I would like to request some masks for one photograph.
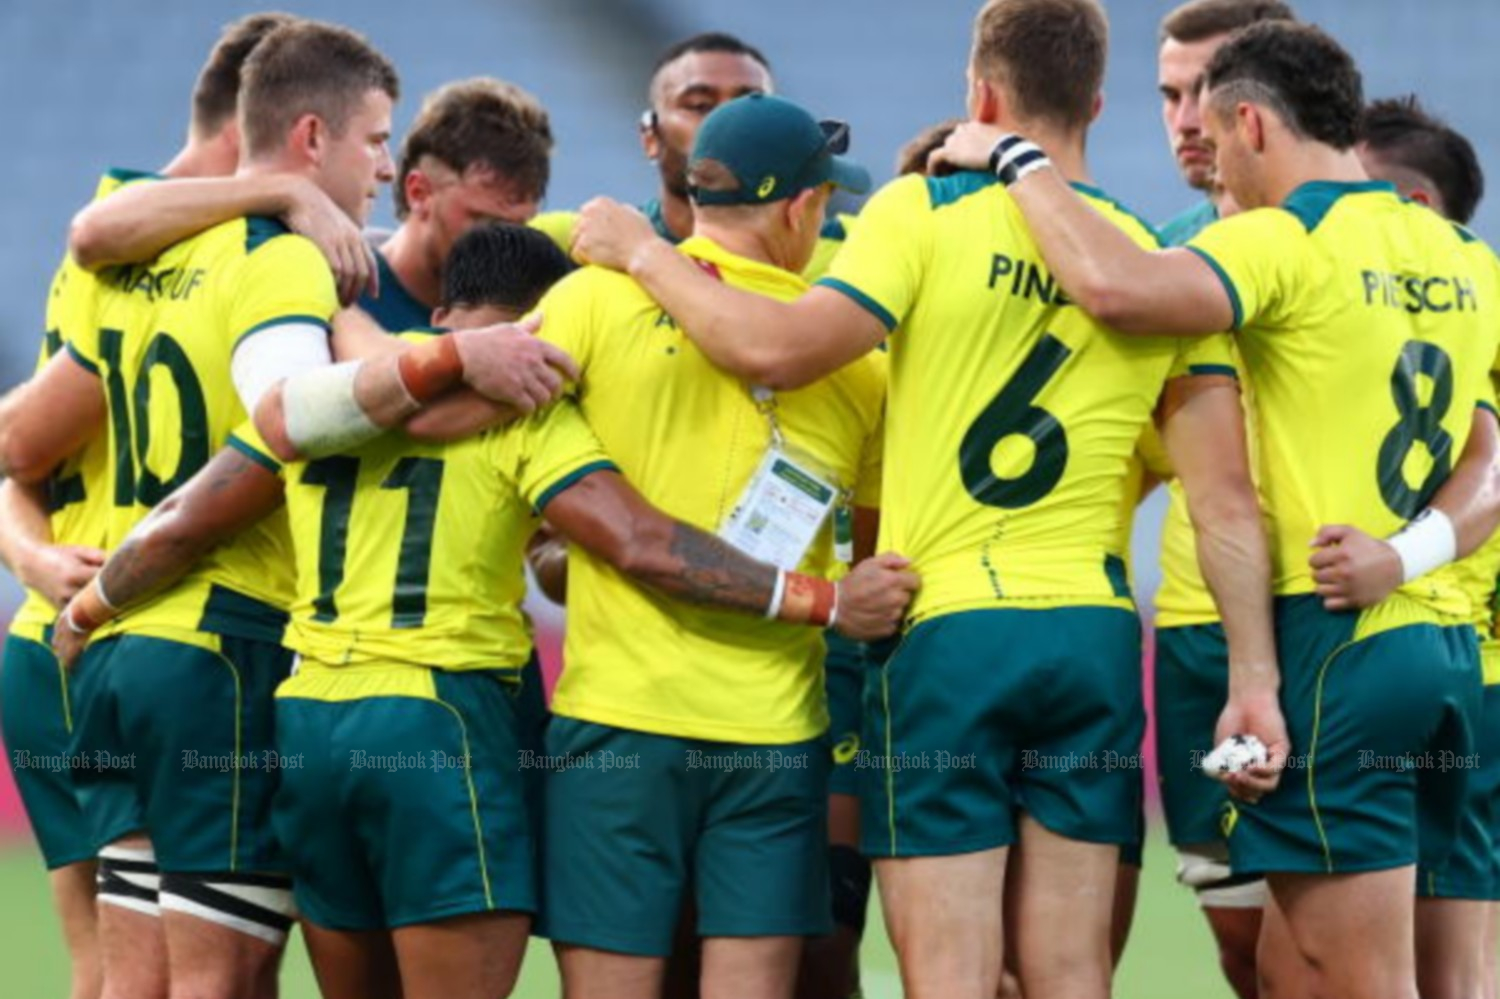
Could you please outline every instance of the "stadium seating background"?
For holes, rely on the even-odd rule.
[[[568,208],[599,192],[638,201],[654,189],[654,172],[641,156],[635,131],[647,75],[657,53],[672,40],[703,29],[730,30],[765,49],[782,91],[822,115],[847,119],[853,124],[854,151],[883,179],[900,145],[923,125],[963,112],[963,69],[975,0],[762,0],[758,5],[706,0],[433,0],[418,4],[356,3],[349,0],[290,0],[282,5],[304,15],[338,20],[364,32],[399,65],[406,94],[395,114],[398,139],[426,92],[451,79],[487,73],[516,81],[536,93],[551,110],[558,143],[549,205]],[[176,149],[186,123],[188,93],[202,59],[224,21],[263,7],[248,1],[157,0],[149,5],[72,0],[64,4],[13,3],[0,6],[0,114],[11,137],[9,182],[0,186],[0,216],[11,219],[0,255],[0,385],[23,379],[36,353],[45,288],[70,214],[90,196],[96,175],[109,166],[159,167]],[[1500,35],[1500,6],[1489,0],[1417,4],[1395,0],[1300,0],[1298,9],[1345,40],[1364,66],[1369,96],[1416,91],[1473,138],[1484,161],[1493,165],[1500,150],[1500,103],[1491,98],[1500,79],[1486,42]],[[1109,0],[1114,39],[1105,108],[1091,147],[1097,182],[1148,219],[1161,221],[1193,201],[1175,174],[1162,134],[1155,91],[1155,25],[1174,0]],[[1151,503],[1138,524],[1137,584],[1144,599],[1155,586],[1154,543],[1160,503]],[[6,768],[0,769],[0,835],[24,833]],[[1475,226],[1484,236],[1496,233],[1500,204],[1484,205]],[[0,619],[16,604],[17,588],[0,573]],[[556,615],[542,610],[542,625],[555,635]],[[388,200],[374,221],[391,222]]]

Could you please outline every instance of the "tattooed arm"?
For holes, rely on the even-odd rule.
[[[276,509],[284,501],[282,477],[236,449],[224,447],[195,476],[155,507],[110,557],[93,581],[76,595],[64,609],[54,632],[54,649],[65,666],[77,658],[92,631],[121,612],[177,582],[217,545],[230,539]]]
[[[675,520],[653,507],[616,472],[598,472],[588,475],[553,499],[544,510],[548,521],[572,541],[635,580],[674,599],[762,616],[769,612],[781,581],[782,596],[775,617],[786,622],[826,624],[826,601],[832,601],[834,584],[797,573],[780,573],[776,567],[750,558],[718,537]],[[853,639],[874,639],[894,633],[918,584],[905,560],[891,554],[868,559],[837,584],[837,628]]]

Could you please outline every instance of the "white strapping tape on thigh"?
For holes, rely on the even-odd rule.
[[[100,850],[97,880],[97,901],[154,917],[160,915],[159,904],[160,874],[152,847],[128,847],[109,845]]]

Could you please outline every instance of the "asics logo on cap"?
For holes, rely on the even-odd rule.
[[[757,190],[757,197],[763,199],[767,197],[774,191],[777,182],[775,175],[768,175],[761,182]]]

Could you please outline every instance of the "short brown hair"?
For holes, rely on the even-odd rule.
[[[294,123],[305,114],[318,115],[335,136],[342,135],[369,90],[380,90],[394,100],[399,98],[399,79],[393,65],[362,36],[346,28],[316,21],[303,20],[275,29],[254,50],[244,65],[240,106],[240,117],[243,145],[253,157],[277,150]]]
[[[206,139],[218,133],[236,115],[241,83],[241,71],[247,59],[264,38],[276,29],[296,22],[297,18],[290,14],[271,12],[252,14],[226,25],[199,73],[193,92],[191,120],[194,136]]]
[[[1461,224],[1468,224],[1484,194],[1484,174],[1474,148],[1467,138],[1425,108],[1414,94],[1406,97],[1373,101],[1365,110],[1361,123],[1361,140],[1367,149],[1381,159],[1419,175],[1437,190],[1448,216]]]
[[[1191,0],[1170,12],[1162,21],[1159,34],[1159,44],[1170,39],[1182,43],[1194,43],[1237,31],[1263,21],[1296,21],[1296,15],[1290,5],[1280,0]]]
[[[409,211],[404,180],[424,157],[432,157],[462,175],[470,167],[479,166],[519,185],[529,201],[544,198],[550,177],[550,156],[553,145],[549,116],[539,101],[524,89],[494,78],[476,78],[445,85],[427,97],[404,141],[399,154],[395,196],[397,218],[405,218]]]
[[[974,71],[985,79],[1005,88],[1014,102],[1017,115],[1029,119],[1040,119],[1072,129],[1086,127],[1093,117],[1096,100],[1102,86],[1108,50],[1108,22],[1098,0],[989,0],[975,19],[971,60]]]

